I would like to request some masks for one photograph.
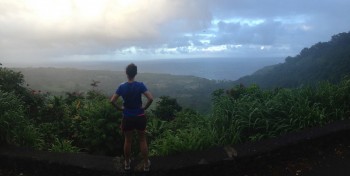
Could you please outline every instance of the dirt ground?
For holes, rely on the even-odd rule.
[[[112,158],[104,157],[74,155],[74,161],[64,161],[71,155],[55,154],[55,155],[39,153],[40,154],[29,154],[32,158],[45,157],[39,163],[32,161],[19,161],[21,153],[21,149],[1,149],[2,155],[7,157],[0,157],[0,176],[7,176],[70,175],[146,175],[224,175],[251,176],[287,176],[291,175],[320,176],[350,176],[350,134],[349,121],[344,122],[339,122],[335,125],[328,126],[327,129],[306,130],[303,132],[285,136],[277,139],[264,141],[256,143],[234,146],[238,153],[237,157],[229,158],[222,148],[216,148],[206,151],[184,153],[172,156],[164,157],[155,157],[151,158],[152,162],[151,172],[147,173],[135,172],[126,173],[117,168],[116,172],[110,170],[117,165],[121,166],[122,160],[118,161]],[[49,158],[63,157],[57,165]],[[88,166],[94,162],[99,164],[95,165]],[[14,154],[15,152],[17,157],[11,158]],[[346,122],[347,128],[343,127]],[[137,159],[134,160],[136,167]]]

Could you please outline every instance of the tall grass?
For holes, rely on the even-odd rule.
[[[184,151],[197,150],[202,150],[210,146],[216,145],[215,142],[216,134],[210,127],[209,119],[202,116],[198,114],[191,112],[185,112],[183,111],[176,114],[176,119],[170,122],[162,121],[163,125],[163,132],[157,134],[160,135],[152,141],[151,139],[150,152],[151,155],[167,155],[175,153]],[[151,135],[154,130],[151,125],[149,129]],[[156,123],[153,121],[161,121],[157,119],[153,119],[151,123]]]
[[[193,114],[180,114],[176,120],[165,125],[167,129],[156,139],[151,144],[152,154],[157,155],[165,155],[182,151],[205,149],[217,145],[223,145],[240,143],[248,141],[255,141],[267,138],[275,137],[289,132],[312,127],[319,126],[335,121],[350,118],[350,79],[346,78],[337,85],[326,82],[319,83],[316,87],[302,87],[294,89],[285,89],[281,88],[273,90],[263,90],[255,85],[249,87],[237,86],[225,92],[221,91],[215,92],[213,100],[213,112],[209,117],[201,115],[194,116]]]

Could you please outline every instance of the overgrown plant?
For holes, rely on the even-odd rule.
[[[255,85],[248,87],[240,85],[226,91],[222,89],[213,92],[213,114],[203,115],[187,109],[183,110],[179,106],[174,98],[164,97],[158,112],[148,116],[148,124],[147,133],[150,143],[149,147],[151,155],[167,155],[185,151],[202,150],[213,146],[239,143],[249,141],[254,141],[278,136],[285,133],[311,127],[323,125],[335,121],[350,118],[350,78],[346,77],[338,84],[323,82],[313,87],[302,87],[294,89],[288,89],[280,88],[272,90],[264,90]],[[71,94],[67,94],[68,97],[50,96],[42,96],[35,94],[27,94],[31,92],[22,87],[24,77],[19,73],[14,72],[1,68],[0,103],[0,142],[23,146],[28,146],[44,150],[71,152],[82,151],[97,154],[114,155],[123,153],[123,137],[119,128],[121,121],[122,115],[111,106],[107,97],[95,90],[88,92],[86,96]],[[16,91],[12,91],[3,81],[9,82]],[[162,112],[166,113],[166,118],[162,118]]]
[[[77,139],[80,143],[79,146],[86,148],[89,152],[101,154],[115,155],[117,153],[121,153],[123,141],[122,135],[120,131],[121,117],[122,117],[121,113],[117,111],[114,107],[110,105],[109,101],[107,99],[101,100],[93,100],[87,99],[83,106],[78,110],[78,114],[74,118],[74,122],[77,133]]]
[[[36,127],[32,124],[30,120],[25,117],[24,108],[23,102],[12,92],[4,92],[0,90],[0,141],[4,143],[13,144],[23,146],[27,146],[41,149],[42,141],[41,136]]]
[[[57,138],[56,138],[54,143],[51,144],[51,149],[50,147],[49,151],[54,152],[64,152],[75,153],[80,151],[81,150],[77,147],[72,145],[72,141],[68,140],[61,140]]]

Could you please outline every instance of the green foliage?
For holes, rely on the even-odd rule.
[[[216,145],[215,141],[216,137],[216,133],[210,128],[208,119],[204,118],[200,115],[189,111],[182,111],[177,114],[177,118],[174,120],[169,122],[165,121],[158,121],[165,127],[162,133],[159,134],[159,137],[151,141],[150,148],[150,155],[167,155],[185,151],[189,151],[202,150]]]
[[[28,146],[45,150],[53,151],[76,152],[81,148],[93,153],[114,155],[117,153],[121,153],[122,139],[121,135],[118,131],[121,117],[110,104],[105,96],[95,90],[89,91],[86,98],[81,95],[76,93],[68,94],[67,98],[60,96],[51,96],[47,94],[42,94],[38,91],[30,90],[21,86],[23,83],[23,76],[20,72],[16,72],[5,68],[0,68],[0,78],[1,82],[0,93],[0,142],[24,146]]]
[[[76,101],[78,101],[84,99],[83,93],[84,95],[84,93],[76,91],[72,92],[66,92],[66,94],[67,96],[65,100],[67,104],[71,104],[75,102]]]
[[[147,134],[148,140],[152,141],[154,140],[163,134],[168,128],[168,122],[157,118],[148,117],[147,128]]]
[[[347,77],[337,84],[322,82],[314,86],[304,86],[292,89],[282,88],[271,90],[265,90],[256,85],[246,87],[239,85],[228,90],[220,89],[212,93],[212,99],[213,113],[205,116],[190,109],[182,109],[176,99],[165,96],[160,97],[153,114],[149,115],[147,131],[149,146],[151,155],[167,155],[185,151],[201,150],[218,145],[224,145],[275,137],[288,132],[321,125],[350,117],[350,78]],[[25,91],[18,93],[0,89],[0,142],[4,142],[24,146],[29,146],[45,150],[61,152],[75,152],[82,151],[97,154],[103,154],[113,156],[122,153],[123,137],[118,129],[121,122],[122,115],[111,106],[107,98],[101,93],[95,90],[89,91],[85,97],[81,94],[67,93],[67,97],[36,94],[31,94],[29,90],[22,87]],[[308,50],[304,50],[302,56],[316,54]],[[5,71],[9,73],[16,75],[18,73]],[[136,141],[133,147],[138,148]]]
[[[51,144],[55,142],[56,138],[58,138],[61,140],[65,139],[70,140],[74,140],[73,134],[77,132],[75,131],[73,124],[74,119],[73,118],[76,112],[76,108],[74,104],[70,105],[66,103],[65,99],[62,97],[50,96],[45,98],[44,104],[39,108],[39,112],[37,116],[33,118],[35,123],[43,137],[45,149],[49,149],[51,146]]]
[[[115,155],[116,153],[120,153],[121,149],[121,145],[123,137],[119,130],[118,131],[121,121],[122,114],[116,111],[113,106],[111,106],[108,100],[104,99],[105,100],[86,100],[81,108],[79,108],[78,113],[74,118],[75,129],[77,138],[77,141],[80,141],[79,146],[83,147],[89,151],[89,152],[101,154]]]
[[[21,72],[16,72],[10,69],[0,67],[0,90],[1,90],[5,92],[9,92],[13,91],[16,93],[23,93],[25,90],[22,86],[24,82],[24,78],[22,73],[21,75]]]
[[[38,132],[37,128],[35,128],[31,122],[25,117],[24,108],[23,102],[12,92],[4,92],[0,90],[0,142],[2,142],[24,146],[28,146],[37,148],[41,148],[42,141],[41,136]]]
[[[168,96],[161,96],[159,102],[158,100],[157,105],[154,111],[152,112],[156,115],[155,116],[163,120],[171,120],[175,119],[175,113],[181,111],[182,107],[178,104],[176,99],[175,98],[171,98]]]
[[[105,95],[103,95],[100,91],[94,90],[90,91],[88,91],[87,96],[86,98],[90,100],[102,100],[106,99]]]
[[[47,150],[51,148],[51,146],[59,136],[60,131],[61,131],[57,122],[47,122],[45,123],[41,123],[37,125],[38,130],[42,137],[43,142],[42,147],[43,150]]]
[[[189,129],[179,129],[175,131],[169,130],[165,131],[162,137],[154,141],[151,145],[150,151],[150,155],[166,155],[173,154],[179,152],[189,151],[202,150],[215,145],[216,144],[212,144],[216,137],[214,131],[209,130],[198,127],[196,127]]]
[[[252,140],[258,140],[263,138],[272,137],[288,132],[324,124],[349,117],[350,106],[348,106],[350,102],[349,93],[349,80],[343,80],[339,85],[333,85],[327,82],[318,84],[317,88],[306,87],[295,89],[290,89],[262,90],[256,86],[252,86],[247,88],[237,87],[232,90],[228,91],[228,95],[214,101],[213,123],[213,127],[221,137],[219,143],[223,145]],[[232,92],[238,93],[233,95]]]
[[[71,94],[67,93],[67,98],[60,96],[51,96],[48,94],[42,94],[38,91],[30,90],[21,86],[23,83],[23,76],[20,72],[16,72],[5,68],[0,68],[0,78],[1,82],[0,89],[0,142],[24,146],[29,146],[40,149],[54,151],[75,152],[84,149],[90,152],[94,153],[114,155],[117,153],[121,153],[122,139],[121,135],[118,131],[121,116],[109,103],[106,97],[99,92],[95,90],[88,92],[87,97],[83,97],[82,94],[73,93]]]
[[[115,92],[118,85],[126,80],[126,76],[124,71],[83,70],[65,68],[17,68],[13,70],[20,71],[25,75],[26,82],[30,84],[29,87],[35,90],[41,90],[57,96],[66,95],[66,92],[85,92],[85,97],[88,91],[97,89],[90,87],[92,79],[100,81],[97,87],[101,94],[110,96]],[[163,95],[175,97],[180,105],[184,108],[191,108],[202,113],[209,113],[211,109],[211,93],[217,89],[227,89],[232,87],[234,81],[223,81],[211,80],[190,76],[173,75],[165,74],[144,73],[137,75],[136,79],[144,82],[152,93],[154,97],[159,97]]]
[[[68,105],[65,102],[63,97],[61,95],[60,97],[56,96],[51,96],[47,98],[45,103],[44,106],[40,108],[40,114],[38,118],[37,116],[37,121],[41,123],[48,122],[59,122],[63,120],[68,117],[69,117],[70,113],[69,115]]]
[[[250,141],[257,141],[262,139],[275,137],[285,133],[311,127],[323,125],[333,121],[345,119],[350,117],[350,81],[348,77],[336,85],[326,82],[319,83],[316,87],[303,87],[295,89],[286,89],[264,90],[255,85],[249,87],[237,86],[227,91],[219,90],[213,93],[213,113],[210,118],[199,114],[182,111],[177,114],[177,118],[172,121],[167,121],[153,120],[152,123],[152,132],[157,132],[158,138],[153,137],[150,145],[151,155],[168,155],[183,151],[199,150],[218,145],[223,145],[239,143]],[[161,131],[153,130],[154,126],[158,126]]]
[[[236,84],[242,83],[246,85],[257,84],[263,88],[273,88],[277,87],[292,88],[298,87],[302,85],[309,85],[313,86],[322,81],[328,81],[332,83],[339,83],[343,77],[350,74],[350,32],[346,33],[341,33],[333,36],[330,42],[320,42],[308,48],[304,48],[299,54],[293,57],[287,57],[284,63],[266,67],[258,71],[252,75],[243,77],[236,81]]]
[[[49,150],[49,151],[54,152],[64,152],[75,153],[80,151],[80,149],[79,148],[72,145],[72,141],[68,140],[63,140],[61,141],[60,139],[56,138],[54,143],[52,143],[52,145],[50,149]]]

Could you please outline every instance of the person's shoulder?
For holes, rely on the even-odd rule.
[[[139,85],[144,85],[144,83],[139,81],[135,81],[136,84]]]
[[[124,82],[120,83],[119,87],[122,87],[127,85],[127,82]]]
[[[144,83],[139,81],[138,81],[134,83],[136,84],[136,86],[144,89],[146,87]]]

